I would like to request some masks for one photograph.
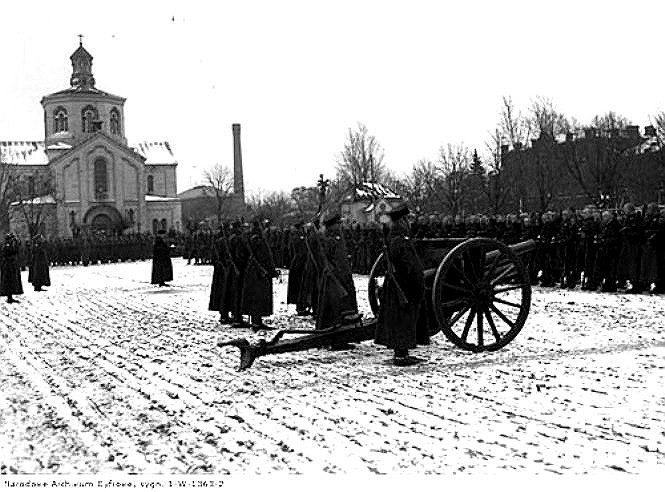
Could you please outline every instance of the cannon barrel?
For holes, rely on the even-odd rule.
[[[534,240],[529,240],[520,242],[508,247],[517,257],[521,257],[530,253],[535,250],[536,244]],[[433,278],[436,274],[437,268],[424,269],[424,275],[426,279],[431,277]],[[486,262],[490,263],[499,253],[496,249],[495,251],[490,251],[486,256]],[[438,244],[443,240],[437,239],[432,239],[430,240],[420,240],[430,242],[433,244]],[[455,241],[458,239],[449,238],[449,241]],[[444,245],[449,243],[440,243]]]

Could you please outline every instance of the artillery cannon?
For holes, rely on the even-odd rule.
[[[441,331],[457,347],[474,352],[495,351],[510,343],[522,329],[528,316],[531,299],[531,287],[527,271],[521,259],[535,249],[535,243],[531,240],[508,246],[497,240],[479,237],[468,239],[462,238],[424,239],[416,241],[416,248],[425,268],[424,273],[427,293],[421,316],[426,316],[431,336]],[[375,338],[376,318],[362,320],[360,316],[355,316],[325,330],[279,330],[271,340],[263,339],[253,345],[244,338],[218,342],[219,347],[234,346],[240,349],[241,357],[239,371],[249,368],[256,358],[266,355],[328,347],[343,343],[356,343]],[[374,262],[368,284],[368,298],[374,316],[378,316],[386,264],[382,253]],[[288,335],[305,335],[284,339]]]

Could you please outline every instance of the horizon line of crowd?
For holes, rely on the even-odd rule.
[[[410,231],[413,239],[487,237],[501,241],[509,245],[528,240],[536,242],[535,250],[525,258],[532,285],[547,287],[576,288],[614,292],[623,288],[628,293],[665,293],[665,215],[655,203],[644,205],[644,212],[628,202],[621,210],[600,210],[591,204],[580,210],[566,209],[556,212],[484,215],[409,215]],[[49,266],[84,265],[148,260],[152,258],[154,237],[151,232],[125,235],[90,235],[74,238],[45,238],[39,235]],[[381,223],[341,223],[352,273],[367,275],[383,248]],[[171,231],[164,235],[171,256],[182,256],[190,264],[213,264],[215,238],[220,233],[206,226],[186,233]],[[290,238],[303,223],[286,226],[277,226],[264,222],[263,232],[277,267],[288,269],[291,264]],[[17,237],[17,263],[23,271],[32,263],[32,250],[35,239],[22,241]]]

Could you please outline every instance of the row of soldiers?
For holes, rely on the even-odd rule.
[[[579,211],[568,209],[559,212],[549,211],[542,214],[513,214],[492,216],[442,217],[410,217],[410,235],[415,238],[467,238],[479,236],[493,238],[508,244],[529,240],[536,241],[535,251],[527,260],[532,284],[547,287],[576,288],[613,292],[624,288],[629,293],[665,293],[665,218],[656,204],[649,204],[641,210],[627,203],[620,211],[600,210],[591,205]],[[354,224],[340,226],[339,233],[344,240],[350,267],[353,273],[368,274],[375,260],[382,251],[382,234],[378,225],[361,226]],[[271,226],[263,228],[263,236],[276,267],[290,268],[294,259],[293,241],[302,233],[299,226],[284,228]],[[194,263],[207,264],[214,262],[214,233],[201,232],[187,239],[185,253]]]
[[[84,265],[83,266],[105,263],[111,263],[146,260],[152,258],[154,238],[152,234],[144,233],[117,236],[95,235],[73,238],[62,238],[42,239],[44,249],[50,266]],[[28,268],[32,262],[34,240],[22,240],[17,240],[17,262],[21,270]],[[183,240],[177,236],[162,235],[171,250],[178,250],[179,243]]]
[[[223,225],[215,235],[212,247],[214,268],[209,303],[209,310],[220,312],[220,323],[232,323],[235,327],[250,326],[256,329],[269,328],[263,322],[264,317],[273,314],[272,279],[279,275],[267,232],[258,220],[251,225],[237,222],[230,227]],[[356,293],[346,247],[340,228],[341,218],[337,213],[321,221],[321,229],[306,232],[300,223],[291,230],[289,246],[289,275],[287,291],[287,302],[296,305],[298,315],[315,315],[317,328],[328,328],[343,319],[356,319],[358,315]],[[244,316],[249,316],[249,323],[245,321]]]

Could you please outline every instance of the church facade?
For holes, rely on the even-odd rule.
[[[0,162],[9,166],[14,174],[28,179],[33,191],[27,200],[19,197],[10,208],[10,228],[26,233],[29,220],[24,210],[28,201],[29,207],[42,207],[39,229],[47,235],[64,237],[90,233],[133,233],[180,230],[182,226],[180,201],[177,197],[176,182],[177,161],[168,142],[143,142],[132,145],[128,144],[125,134],[124,98],[97,89],[92,72],[92,57],[81,44],[71,56],[72,72],[69,88],[43,97],[41,103],[44,113],[44,141],[0,141]],[[49,193],[39,196],[34,190],[35,182],[49,181]]]

